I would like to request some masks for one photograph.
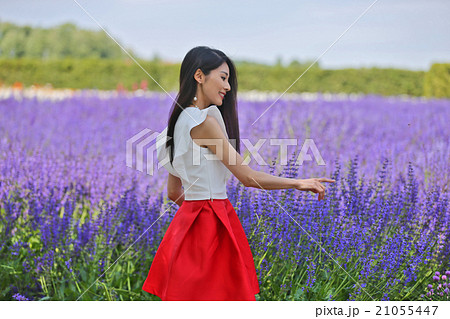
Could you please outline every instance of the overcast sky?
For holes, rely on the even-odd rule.
[[[289,63],[292,59],[313,61],[323,54],[318,63],[324,68],[365,67],[375,66],[427,70],[433,62],[450,62],[450,0],[378,0],[344,35],[340,36],[375,0],[292,0],[287,1],[249,0],[245,1],[227,0],[222,1],[206,0],[107,0],[0,0],[0,20],[35,26],[48,27],[71,21],[84,29],[101,29],[79,6],[77,2],[88,12],[122,45],[133,48],[142,58],[151,58],[155,53],[164,59],[181,62],[185,54],[194,46],[205,45],[222,50],[233,59],[243,59],[272,64],[280,56],[282,63]]]

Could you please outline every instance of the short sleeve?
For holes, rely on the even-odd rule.
[[[160,166],[162,165],[169,173],[177,177],[180,177],[173,167],[170,162],[170,155],[169,148],[166,148],[166,143],[168,139],[167,132],[168,128],[167,127],[157,136],[156,141],[157,159]]]
[[[215,117],[219,123],[225,136],[228,138],[228,136],[224,122],[220,111],[215,104],[203,110],[200,110],[196,108],[191,107],[185,110],[185,112],[188,112],[185,117],[188,119],[187,123],[189,135],[190,138],[190,130],[194,127],[199,125],[205,120],[208,115]]]
[[[193,147],[193,141],[190,135],[190,132],[192,128],[201,124],[206,119],[207,115],[215,116],[221,127],[223,132],[228,140],[228,135],[226,129],[220,110],[214,105],[202,110],[194,107],[185,108],[181,114],[175,126],[174,141],[175,151],[173,163],[173,167],[183,180],[190,182],[188,177],[184,155],[190,151]]]

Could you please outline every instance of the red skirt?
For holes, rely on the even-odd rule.
[[[158,296],[163,300],[203,301],[224,300],[256,300],[254,295],[260,292],[252,253],[246,235],[234,208],[228,198],[209,200],[185,200],[174,216],[159,246],[142,289],[147,292]]]

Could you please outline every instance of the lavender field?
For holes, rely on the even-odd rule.
[[[268,165],[260,165],[251,156],[250,167],[280,176],[301,178],[328,177],[335,179],[337,183],[327,185],[325,200],[319,202],[316,195],[295,190],[264,190],[245,188],[233,177],[229,180],[228,197],[235,207],[250,243],[261,288],[257,300],[448,300],[450,268],[450,217],[448,205],[450,144],[450,100],[398,97],[327,95],[315,94],[287,95],[275,102],[279,95],[238,94],[239,119],[242,138],[254,144],[261,138],[267,139],[258,152]],[[0,300],[160,300],[141,289],[160,241],[178,208],[166,195],[167,171],[160,167],[153,176],[126,166],[126,141],[145,128],[160,132],[166,127],[172,99],[165,94],[154,93],[118,95],[113,92],[82,91],[71,96],[52,94],[36,97],[0,94]],[[312,151],[301,165],[295,163],[305,139],[312,139],[325,165],[319,165]],[[288,147],[288,164],[280,163],[280,147],[269,144],[269,139],[297,139],[300,145]],[[255,124],[251,125],[274,101],[273,106]],[[241,156],[250,155],[245,145],[241,144]]]

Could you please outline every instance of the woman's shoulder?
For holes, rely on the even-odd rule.
[[[185,107],[180,114],[178,120],[177,119],[177,124],[183,122],[188,122],[192,120],[195,120],[200,118],[202,114],[202,110],[199,109],[195,107]]]
[[[212,105],[207,108],[203,109],[199,109],[195,107],[187,107],[181,112],[179,117],[177,121],[178,126],[187,126],[189,129],[200,124],[209,116],[216,118],[220,125],[224,127],[224,122],[220,110],[214,105]]]
[[[198,115],[203,114],[215,114],[219,113],[220,115],[220,111],[216,105],[212,105],[208,107],[203,109],[200,109],[196,107],[191,106],[187,107],[184,108],[180,114],[180,116]]]

